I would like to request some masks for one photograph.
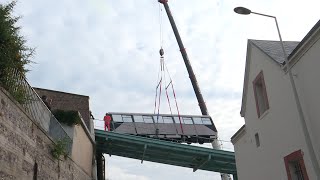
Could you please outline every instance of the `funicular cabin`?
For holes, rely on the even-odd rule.
[[[217,131],[212,120],[211,116],[191,115],[184,115],[158,114],[126,113],[115,113],[113,112],[109,114],[112,120],[111,123],[111,131],[119,133],[136,135],[161,139],[166,140],[179,142],[194,143],[200,143],[198,144],[208,143],[212,142],[216,137]]]

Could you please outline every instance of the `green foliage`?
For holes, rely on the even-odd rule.
[[[13,1],[6,5],[0,5],[0,68],[0,85],[10,92],[17,101],[24,104],[27,98],[25,90],[23,90],[22,82],[21,84],[18,79],[20,79],[20,81],[25,78],[25,74],[29,71],[24,67],[28,64],[31,63],[30,59],[34,53],[34,49],[28,48],[25,40],[19,33],[20,28],[15,25],[19,18],[20,17],[13,17],[12,12],[16,3],[17,2]]]
[[[76,125],[81,123],[81,120],[77,111],[68,111],[60,110],[57,110],[53,111],[53,113],[54,115],[60,123],[63,123],[68,125],[69,126]]]
[[[14,90],[8,92],[11,92],[12,96],[21,104],[25,104],[29,98],[28,98],[26,94],[26,90],[21,86],[16,86],[18,87]]]
[[[22,78],[14,78],[1,82],[3,83],[3,87],[13,96],[15,100],[19,102],[21,104],[23,104],[31,100],[31,95],[29,95],[27,91],[21,83]]]
[[[67,153],[66,148],[68,141],[67,139],[61,139],[57,141],[54,145],[53,149],[51,151],[52,156],[56,159],[58,160],[62,160],[61,157],[62,156],[64,156],[66,158],[68,154]]]

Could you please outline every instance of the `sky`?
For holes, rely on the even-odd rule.
[[[155,90],[157,84],[159,65],[160,34],[162,34],[162,46],[165,52],[165,61],[174,83],[178,103],[181,114],[201,115],[201,113],[176,41],[165,12],[161,9],[157,0],[67,0],[61,1],[45,0],[20,0],[17,4],[14,14],[22,17],[17,24],[22,27],[21,34],[26,38],[28,46],[36,48],[36,52],[33,58],[34,63],[28,67],[31,71],[27,75],[28,81],[32,86],[90,96],[90,108],[96,118],[101,119],[106,112],[128,112],[153,113]],[[247,43],[247,39],[278,40],[275,24],[273,19],[255,15],[238,15],[233,12],[234,7],[245,6],[255,12],[264,13],[277,16],[283,40],[300,41],[319,19],[319,0],[230,0],[226,1],[218,0],[169,0],[170,7],[188,54],[210,114],[217,128],[225,150],[234,151],[229,139],[244,123],[244,119],[240,117],[241,102]],[[220,180],[218,173],[199,171],[193,173],[191,169],[146,162],[141,165],[139,160],[134,160],[112,156],[107,158],[108,179],[115,180],[156,180],[165,179],[172,180],[179,179],[192,180],[196,179],[207,180]],[[160,113],[169,113],[168,105],[163,97]],[[160,19],[162,19],[162,33],[160,33]],[[7,3],[9,0],[0,0],[0,3]]]

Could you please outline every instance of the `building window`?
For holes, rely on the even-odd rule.
[[[260,142],[259,135],[257,132],[255,135],[256,146],[259,147],[260,146]]]
[[[299,150],[292,153],[285,157],[284,158],[285,165],[287,173],[288,180],[309,180],[305,166],[302,153],[301,150]]]
[[[269,109],[269,105],[267,95],[266,88],[264,80],[263,72],[261,71],[257,76],[253,82],[254,95],[255,95],[256,106],[258,117],[260,117],[265,111]]]

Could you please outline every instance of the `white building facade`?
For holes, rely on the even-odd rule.
[[[231,139],[235,149],[236,161],[238,176],[239,180],[309,180],[316,179],[316,173],[312,165],[310,156],[303,132],[292,88],[287,71],[284,67],[284,56],[279,42],[273,41],[248,40],[247,51],[245,76],[244,81],[241,112],[241,116],[245,118],[245,125],[237,131]],[[289,61],[292,68],[293,76],[301,103],[307,127],[316,156],[316,161],[320,163],[320,69],[320,20],[304,38],[301,42],[284,42],[285,48],[289,56]]]

